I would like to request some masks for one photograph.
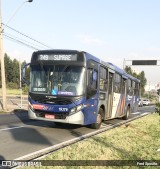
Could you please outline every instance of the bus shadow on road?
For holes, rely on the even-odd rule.
[[[3,166],[6,165],[5,158],[2,155],[0,155],[0,168],[2,168],[2,169],[4,168]],[[3,167],[3,168],[2,167]]]
[[[44,145],[51,146],[52,144],[48,138],[47,138],[41,133],[37,130],[33,128],[25,126],[19,127],[18,129],[18,127],[14,129],[15,126],[14,125],[10,125],[7,127],[13,130],[9,130],[14,140],[18,141],[20,145],[21,144],[25,143],[29,144],[31,143],[36,145],[36,146],[40,145]],[[57,141],[56,138],[55,141]]]
[[[51,121],[37,120],[32,120],[28,118],[28,111],[24,109],[15,109],[13,112],[14,116],[15,114],[23,124],[32,126],[43,127],[53,128],[62,129],[75,129],[83,127],[81,125],[71,124],[59,123],[55,123]]]
[[[103,121],[103,124],[111,126],[123,121],[121,118],[114,118],[116,119],[112,119]]]
[[[0,156],[0,167],[2,165],[2,161],[6,159],[1,155]]]

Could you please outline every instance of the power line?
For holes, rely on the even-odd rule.
[[[16,39],[5,34],[4,33],[4,37],[8,38],[8,39],[23,45],[36,50],[40,50],[36,48],[35,47],[25,43],[20,40]]]
[[[1,24],[8,28],[12,30],[12,31],[16,31],[15,32],[20,34],[20,35],[24,36],[29,39],[38,43],[50,49],[51,49],[53,48],[39,41],[32,38],[27,35],[26,35],[23,33],[22,33],[19,31],[3,23]]]
[[[7,33],[4,33],[2,34],[8,37],[11,37],[12,38],[20,41],[25,43],[26,44],[32,45],[33,46],[37,48],[40,48],[41,50],[42,46],[38,45],[33,43],[20,38]],[[44,49],[44,46],[43,47]]]

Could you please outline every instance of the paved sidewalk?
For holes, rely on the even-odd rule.
[[[15,110],[20,109],[27,110],[29,108],[26,106],[19,107],[16,105],[7,105],[7,110],[4,111],[9,112],[13,112]],[[0,111],[3,111],[2,108],[1,104],[0,107]]]
[[[8,96],[7,101],[7,108],[6,112],[11,112],[16,109],[23,109],[27,110],[28,108],[28,102],[27,97],[22,97],[22,103],[21,105],[21,101],[20,97],[18,97],[11,95],[12,96]],[[2,97],[0,100],[0,111],[2,111]],[[8,98],[11,97],[13,98]]]

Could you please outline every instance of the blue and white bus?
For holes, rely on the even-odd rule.
[[[98,58],[84,51],[68,50],[44,50],[34,52],[31,59],[30,68],[30,78],[29,87],[28,104],[29,102],[28,114],[30,119],[52,121],[56,123],[65,123],[85,125],[89,125],[93,128],[97,129],[100,128],[102,121],[120,117],[123,119],[128,119],[130,113],[137,111],[140,91],[140,81],[128,74],[123,70],[112,64],[102,61]]]

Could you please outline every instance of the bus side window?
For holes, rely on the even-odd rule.
[[[131,89],[132,91],[131,84],[131,80],[129,78],[127,81],[127,94],[131,95]]]
[[[137,96],[139,95],[139,83],[137,82],[136,81],[135,86],[134,94]]]
[[[114,77],[114,92],[117,93],[121,93],[121,88],[122,84],[121,86],[122,80],[122,79],[121,75],[120,75],[116,73]]]
[[[98,75],[96,70],[92,69],[88,69],[88,86],[92,89],[97,89],[97,79],[98,81],[97,75]]]
[[[105,91],[107,90],[108,84],[108,80],[107,82],[108,76],[107,68],[106,70],[105,68],[101,66],[100,69],[100,87],[99,85],[100,89],[100,90]]]
[[[132,88],[133,92],[132,90],[133,95],[136,95],[136,85],[135,81],[132,81]]]

